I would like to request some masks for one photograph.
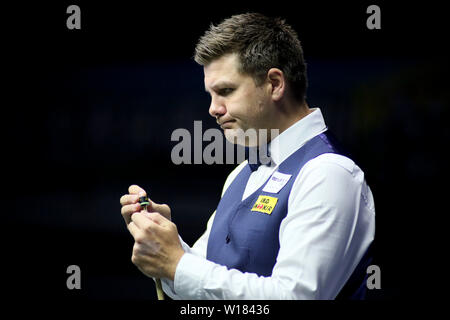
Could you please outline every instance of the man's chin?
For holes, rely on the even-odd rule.
[[[224,129],[224,135],[227,140],[231,143],[239,145],[246,147],[254,147],[258,145],[258,137],[255,129],[249,129],[245,131],[239,128],[237,129],[231,129],[228,128]]]

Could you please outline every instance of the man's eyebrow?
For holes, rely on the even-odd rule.
[[[214,92],[215,91],[219,89],[231,87],[235,87],[236,85],[236,84],[230,81],[220,81],[211,86],[211,88]],[[210,91],[205,87],[205,91],[208,92]]]

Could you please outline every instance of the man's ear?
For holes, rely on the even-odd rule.
[[[272,99],[275,101],[279,101],[284,95],[286,88],[286,83],[285,79],[284,74],[280,69],[276,68],[272,68],[268,71],[267,76],[267,78],[270,83],[272,88],[271,91]]]

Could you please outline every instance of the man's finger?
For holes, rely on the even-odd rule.
[[[165,204],[158,204],[152,201],[150,201],[150,203],[146,210],[149,212],[157,212],[159,213],[166,218],[170,220],[171,218],[171,210],[169,206]]]
[[[164,217],[164,216],[157,212],[150,212],[146,214],[148,218],[157,224],[161,226],[165,226],[170,221]]]
[[[134,213],[131,217],[132,222],[140,229],[144,230],[148,230],[151,226],[155,224],[154,222],[147,217],[142,213],[140,212]]]
[[[135,203],[135,204],[126,205],[121,208],[121,211],[122,215],[126,215],[124,214],[130,215],[135,212],[139,212],[141,209],[141,207],[139,203]]]
[[[120,202],[122,206],[136,203],[139,199],[139,196],[134,194],[125,194],[127,195],[123,195],[120,199]]]
[[[130,194],[138,194],[140,196],[145,196],[147,195],[145,190],[137,185],[131,185],[128,190]]]
[[[139,233],[141,232],[139,228],[132,222],[130,222],[127,226],[127,227],[129,231],[133,237],[134,238],[136,238],[138,234]]]

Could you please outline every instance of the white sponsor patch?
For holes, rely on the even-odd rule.
[[[273,193],[277,193],[284,187],[291,177],[292,175],[280,173],[281,172],[275,171],[267,183],[262,191],[265,192]]]

